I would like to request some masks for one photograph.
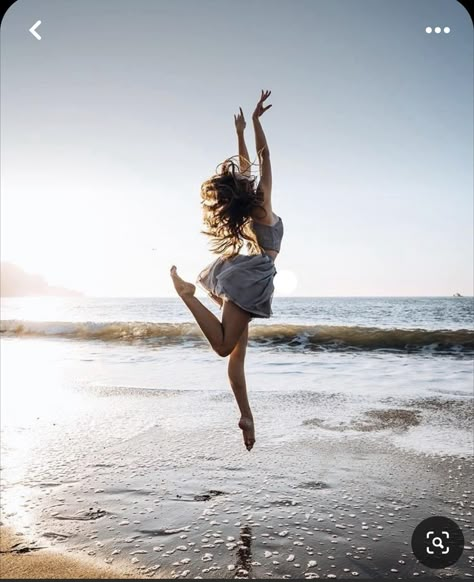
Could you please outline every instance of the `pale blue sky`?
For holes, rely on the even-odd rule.
[[[273,108],[262,118],[272,155],[274,211],[284,219],[285,236],[277,265],[277,294],[284,294],[285,281],[298,280],[293,295],[444,295],[473,293],[473,28],[468,12],[455,0],[133,0],[20,0],[9,10],[2,24],[2,258],[45,276],[50,283],[74,288],[92,295],[123,296],[162,296],[174,294],[167,272],[174,262],[184,278],[194,280],[199,270],[215,258],[208,250],[207,238],[201,234],[200,185],[223,159],[238,152],[232,116],[241,105],[247,116],[247,141],[252,156],[255,150],[250,117],[261,89],[271,89]],[[425,26],[449,26],[452,33],[426,34]],[[40,19],[39,42],[27,30]]]

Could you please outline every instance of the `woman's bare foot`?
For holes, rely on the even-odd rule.
[[[255,434],[253,418],[249,417],[241,417],[239,423],[239,427],[243,432],[244,443],[248,451],[252,449],[255,442]]]
[[[196,288],[194,284],[184,281],[177,273],[176,266],[173,265],[170,270],[170,274],[173,280],[174,286],[179,296],[181,297],[185,295],[194,295]]]

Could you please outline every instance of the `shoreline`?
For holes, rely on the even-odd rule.
[[[19,543],[33,552],[1,554],[1,578],[117,578],[152,578],[221,579],[226,578],[335,579],[397,579],[415,576],[425,580],[438,574],[416,561],[410,546],[411,533],[420,521],[431,515],[450,516],[464,531],[466,547],[461,559],[443,572],[444,576],[467,580],[472,563],[472,527],[470,518],[469,479],[471,460],[461,456],[442,457],[397,450],[389,452],[384,441],[361,438],[337,443],[308,438],[278,446],[280,462],[300,471],[289,471],[296,479],[280,474],[277,460],[268,467],[259,467],[258,459],[250,460],[250,454],[227,462],[212,477],[215,451],[201,456],[201,470],[170,466],[161,472],[167,484],[166,491],[151,493],[141,478],[130,485],[129,493],[119,499],[115,488],[96,489],[104,515],[88,522],[83,517],[95,518],[68,501],[68,510],[23,531],[2,527],[2,552]],[[296,458],[302,450],[310,453],[306,458],[318,459],[318,468]],[[159,504],[147,517],[135,521],[134,517],[143,514],[157,496]],[[121,516],[119,510],[127,498],[129,506]],[[98,474],[94,480],[94,488],[103,486]],[[272,446],[266,448],[273,458],[277,450]],[[48,548],[40,548],[43,538],[47,538]]]
[[[10,542],[1,534],[7,553],[2,554],[2,578],[176,578],[381,579],[429,578],[436,574],[421,565],[411,553],[410,539],[418,523],[432,515],[448,515],[464,532],[466,544],[463,556],[442,575],[467,579],[473,564],[474,529],[472,523],[472,405],[461,384],[448,395],[417,391],[413,373],[405,389],[397,375],[388,393],[371,389],[382,374],[395,373],[399,366],[390,368],[385,364],[362,377],[365,367],[340,370],[357,383],[344,390],[344,376],[322,379],[322,371],[327,364],[334,375],[334,360],[318,359],[320,390],[259,390],[250,394],[257,428],[257,443],[250,454],[243,446],[234,396],[222,390],[155,390],[91,385],[66,387],[56,393],[38,392],[42,400],[19,398],[24,381],[19,369],[17,383],[10,383],[15,399],[6,408],[8,421],[2,427],[2,526],[11,526]],[[270,379],[285,378],[280,367],[265,372]],[[418,376],[425,382],[422,363],[417,363]],[[258,386],[258,368],[250,381]],[[428,379],[434,375],[430,364]]]

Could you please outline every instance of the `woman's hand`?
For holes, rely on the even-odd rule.
[[[271,92],[272,91],[264,91],[262,90],[260,99],[252,116],[253,120],[257,119],[272,106],[271,104],[266,107],[263,106],[265,100],[270,96]]]
[[[241,106],[240,108],[240,112],[238,115],[234,115],[234,120],[237,133],[243,133],[246,127],[246,124],[243,112]]]

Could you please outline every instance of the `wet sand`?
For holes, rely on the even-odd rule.
[[[456,521],[464,532],[466,548],[458,563],[443,571],[442,575],[470,579],[474,553],[472,461],[467,455],[440,450],[433,452],[422,443],[426,433],[448,438],[460,430],[469,430],[472,411],[469,402],[441,399],[386,400],[383,408],[350,401],[346,396],[305,392],[252,394],[258,440],[252,453],[247,452],[242,443],[232,395],[220,392],[136,391],[106,389],[87,394],[94,406],[78,411],[78,421],[38,419],[35,442],[30,444],[28,470],[19,475],[12,466],[6,470],[5,520],[39,545],[68,550],[138,577],[229,578],[280,578],[397,579],[433,577],[433,571],[418,563],[411,551],[411,534],[418,523],[430,515],[444,515]],[[41,555],[39,551],[23,559]]]

